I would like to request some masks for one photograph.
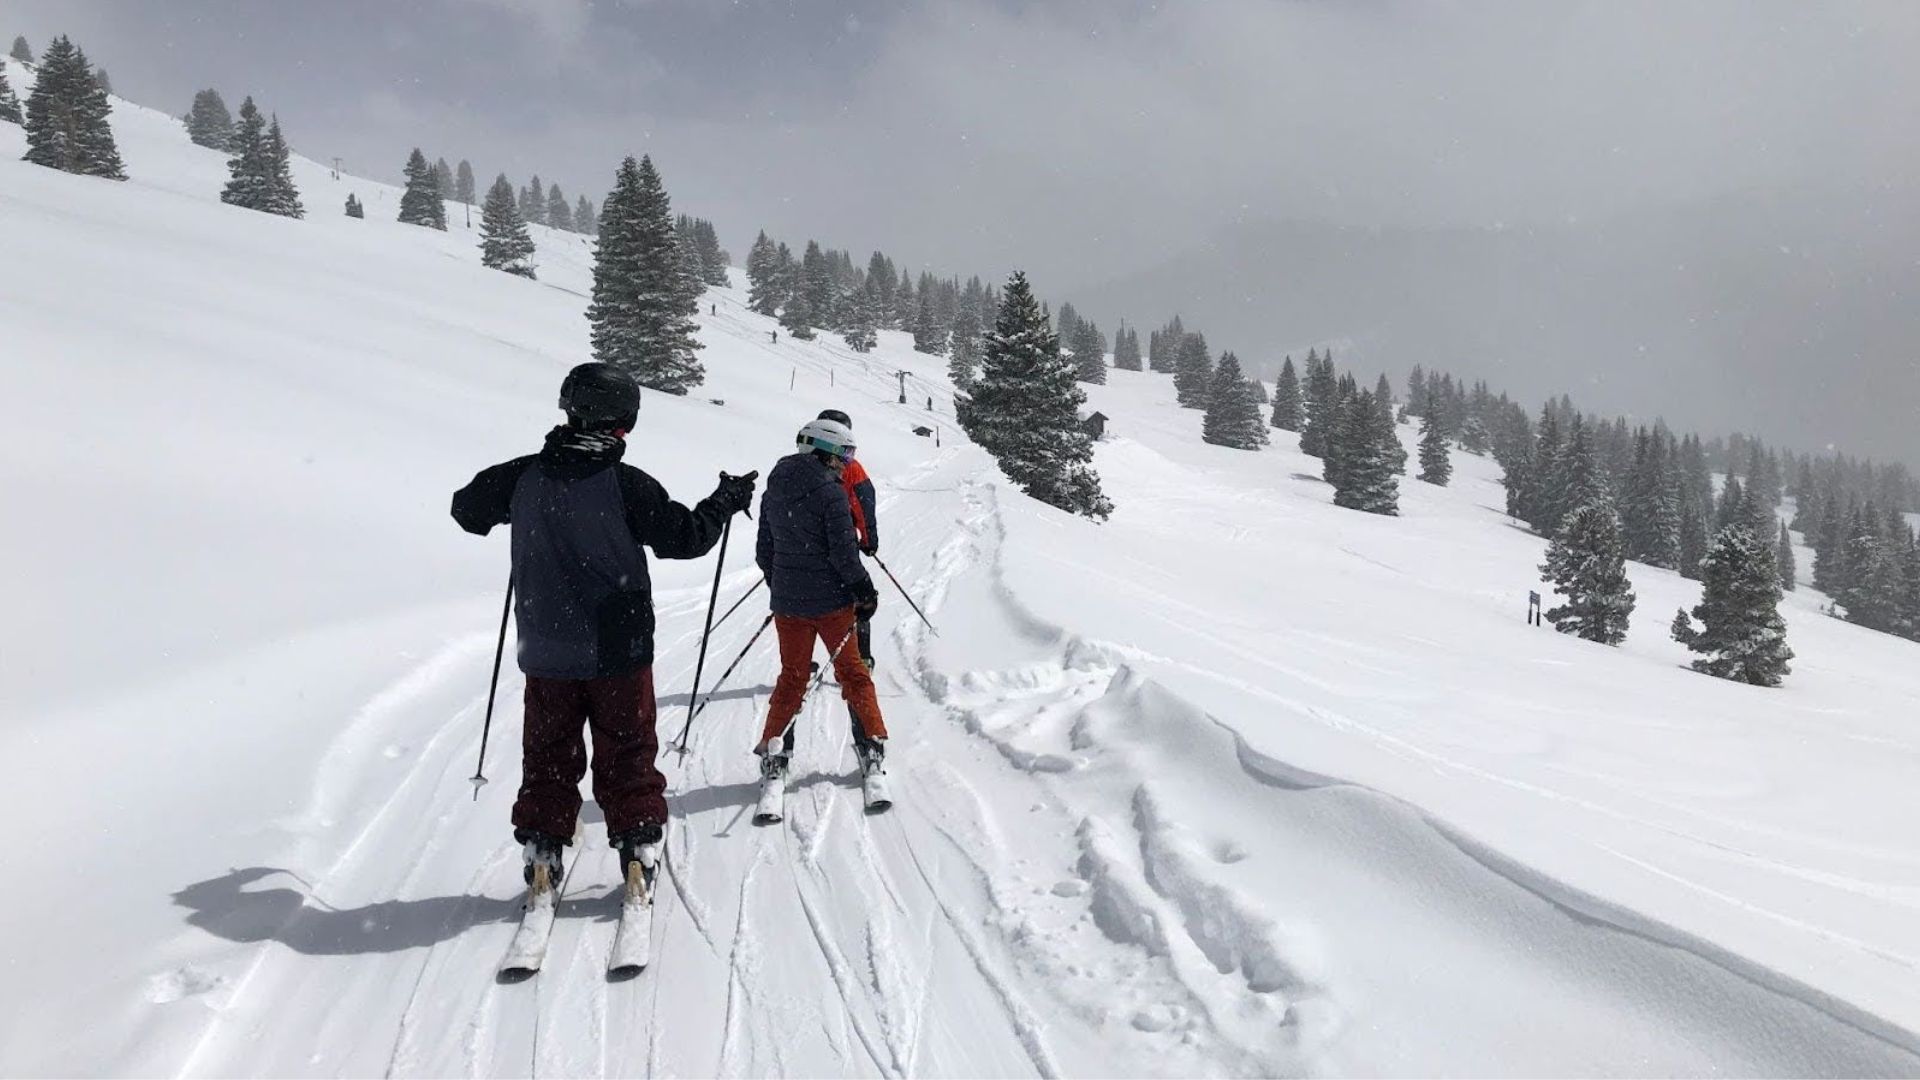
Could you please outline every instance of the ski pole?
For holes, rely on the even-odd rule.
[[[473,799],[477,801],[479,790],[488,780],[484,775],[484,764],[499,675],[503,659],[505,635],[509,616],[511,611],[514,583],[510,572],[503,609],[483,727],[483,736],[475,774],[470,780],[474,788]]]
[[[676,744],[672,749],[684,759],[688,746],[688,737],[693,720],[704,710],[749,652],[774,619],[773,615],[769,613],[735,659],[720,676],[696,709],[692,710]]]
[[[767,581],[763,575],[750,589],[713,623],[711,629],[716,630],[752,596]]]
[[[690,724],[703,672],[704,660],[714,623],[713,618],[720,581],[724,570],[724,561],[730,535],[731,519],[729,515],[723,529],[706,618],[697,658],[695,675],[688,702],[688,724]]]
[[[877,553],[870,556],[881,568],[903,598],[934,634],[938,637],[938,631],[924,613],[907,593],[893,573],[879,557]]]

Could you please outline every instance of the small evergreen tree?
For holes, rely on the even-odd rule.
[[[1295,432],[1300,431],[1305,421],[1304,404],[1300,381],[1291,357],[1287,356],[1277,380],[1273,400],[1271,423],[1272,427]]]
[[[531,279],[537,276],[531,260],[536,248],[519,214],[514,189],[503,173],[491,186],[483,206],[480,247],[484,266]]]
[[[1394,455],[1402,453],[1391,416],[1382,412],[1372,392],[1354,390],[1337,407],[1340,423],[1330,442],[1328,458],[1335,485],[1335,505],[1387,516],[1397,515],[1398,470]]]
[[[1625,543],[1619,516],[1609,501],[1601,499],[1585,503],[1567,515],[1559,532],[1550,545],[1541,571],[1567,602],[1544,613],[1560,632],[1615,646],[1625,639],[1636,597],[1625,572]]]
[[[31,48],[24,36],[17,36],[14,40],[9,54],[11,58],[27,65],[33,64],[34,60]]]
[[[24,123],[24,116],[19,102],[8,80],[6,65],[0,62],[0,121],[19,125]]]
[[[186,122],[190,140],[197,145],[223,152],[228,152],[233,129],[233,118],[218,90],[206,89],[196,93]]]
[[[1177,402],[1184,408],[1202,409],[1206,407],[1211,391],[1214,367],[1204,335],[1197,331],[1187,333],[1179,346],[1177,365],[1174,372],[1174,380]]]
[[[1137,331],[1122,324],[1115,332],[1113,365],[1116,369],[1139,372],[1143,370],[1143,361]]]
[[[433,169],[433,175],[438,196],[444,201],[455,200],[456,182],[453,170],[445,158],[441,157],[436,160]]]
[[[1071,353],[1079,381],[1103,386],[1107,380],[1107,365],[1105,355],[1105,344],[1096,325],[1089,320],[1080,319],[1075,322],[1072,332]]]
[[[418,148],[414,148],[407,162],[405,189],[399,204],[398,222],[446,231],[444,205],[434,171]]]
[[[749,308],[760,315],[776,316],[785,300],[785,280],[775,243],[761,230],[749,251],[746,269],[749,285]]]
[[[1256,450],[1268,444],[1267,431],[1250,383],[1246,380],[1236,354],[1225,352],[1213,373],[1203,424],[1203,441],[1212,444],[1246,450]]]
[[[562,192],[558,184],[549,187],[546,216],[549,227],[566,231],[573,231],[574,225],[571,205]]]
[[[958,392],[963,394],[971,392],[983,354],[982,330],[978,305],[964,305],[958,312],[950,340],[948,371],[949,377]]]
[[[1783,590],[1792,591],[1797,588],[1797,572],[1796,559],[1791,534],[1786,523],[1782,522],[1779,527],[1779,532],[1775,554],[1775,565],[1780,584]]]
[[[877,343],[877,331],[873,300],[869,290],[861,289],[854,294],[848,328],[845,333],[845,339],[849,348],[856,353],[864,354],[873,350]]]
[[[1697,630],[1682,609],[1673,626],[1674,638],[1702,656],[1691,665],[1703,673],[1763,687],[1776,687],[1790,670],[1788,662],[1794,656],[1785,639],[1785,624],[1777,609],[1781,594],[1768,548],[1754,538],[1744,523],[1736,523],[1721,531],[1703,564],[1703,596],[1692,615],[1703,627]]]
[[[637,163],[629,156],[617,171],[615,187],[602,203],[594,273],[593,299],[588,310],[594,358],[625,368],[642,386],[681,395],[704,381],[704,370],[694,355],[701,346],[694,333],[697,299],[687,293],[668,195],[649,157]]]
[[[1448,447],[1442,423],[1430,411],[1421,417],[1421,438],[1419,446],[1419,456],[1421,464],[1420,480],[1440,486],[1446,486],[1450,480],[1452,471]]]
[[[455,175],[453,198],[466,206],[471,206],[475,203],[477,196],[476,177],[469,161],[462,159],[456,168]]]
[[[996,458],[1005,474],[1028,495],[1073,513],[1104,520],[1113,510],[1091,466],[1093,445],[1077,414],[1086,397],[1076,383],[1074,366],[1060,352],[1058,344],[1023,273],[1014,272],[1003,291],[994,330],[985,336],[982,372],[971,393],[959,399],[959,420],[972,438]]]
[[[266,155],[268,163],[267,212],[296,219],[304,217],[304,210],[292,177],[289,147],[285,140],[276,115],[271,118],[266,139]]]
[[[521,191],[519,208],[523,218],[529,224],[545,225],[547,205],[545,191],[539,177],[536,173],[531,179],[530,185]]]
[[[595,236],[598,232],[597,216],[593,204],[585,195],[580,195],[574,208],[573,219],[575,231],[587,236]]]
[[[912,328],[915,351],[940,356],[947,344],[947,334],[941,326],[938,308],[939,300],[930,284],[920,290],[917,309]]]
[[[75,174],[122,180],[126,177],[108,119],[112,105],[106,92],[95,83],[87,57],[63,35],[54,40],[42,58],[34,86],[25,105],[26,161]]]
[[[1703,563],[1708,551],[1707,530],[1705,521],[1694,500],[1689,498],[1682,502],[1678,543],[1678,569],[1683,577],[1693,580],[1701,580],[1703,572]]]
[[[351,218],[364,219],[364,209],[354,193],[350,193],[346,199],[345,208],[345,215]]]
[[[113,93],[112,83],[106,69],[98,67],[93,71],[92,78],[95,85],[101,92],[109,95]]]
[[[813,329],[814,317],[804,289],[793,289],[788,294],[779,315],[780,323],[792,337],[801,340],[813,340],[816,336]]]
[[[1341,423],[1342,404],[1339,398],[1338,381],[1330,356],[1323,360],[1311,349],[1306,360],[1305,380],[1303,389],[1306,417],[1302,428],[1301,450],[1310,456],[1325,457],[1332,436]]]
[[[1463,449],[1477,456],[1485,456],[1490,450],[1492,445],[1490,433],[1484,421],[1477,415],[1468,418],[1462,429],[1461,441]]]

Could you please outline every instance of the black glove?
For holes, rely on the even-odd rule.
[[[862,545],[861,549],[864,554],[870,557],[877,556],[878,545],[877,540]]]
[[[877,611],[879,600],[878,591],[870,581],[860,586],[856,586],[854,591],[855,597],[854,610],[857,620],[870,620]]]
[[[750,512],[758,472],[754,471],[742,476],[734,476],[721,472],[719,483],[711,497],[729,516],[737,512]]]

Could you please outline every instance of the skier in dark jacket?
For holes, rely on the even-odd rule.
[[[764,755],[763,768],[783,771],[791,750],[790,727],[805,694],[816,639],[827,646],[842,693],[856,722],[855,741],[864,767],[878,767],[888,735],[871,679],[854,646],[857,619],[870,618],[878,606],[878,593],[863,564],[850,506],[839,476],[856,451],[851,430],[833,420],[815,420],[803,427],[797,439],[801,451],[780,460],[769,474],[761,505],[756,560],[768,582],[781,656],[781,669],[756,751]]]
[[[849,459],[840,473],[840,483],[848,498],[858,543],[862,552],[869,556],[877,555],[879,544],[876,492],[873,483],[859,460]],[[860,618],[857,625],[857,643],[860,657],[870,672],[875,666],[871,638],[871,619]],[[830,409],[820,413],[818,419],[836,421],[851,430],[852,421],[846,412]]]
[[[588,767],[582,724],[593,730],[593,794],[604,814],[612,846],[621,853],[623,877],[642,846],[660,844],[667,815],[664,778],[657,767],[656,705],[652,675],[654,618],[645,546],[664,559],[695,559],[713,548],[731,514],[750,508],[756,474],[722,478],[714,492],[691,510],[671,500],[658,481],[620,460],[639,410],[639,389],[630,377],[612,365],[592,363],[574,367],[563,384],[559,403],[568,421],[549,432],[543,451],[487,468],[453,496],[452,516],[468,532],[484,535],[495,525],[510,523],[519,665],[526,675],[523,778],[512,814],[515,839],[525,845],[529,883],[536,864],[545,864],[549,882],[561,879],[560,852],[573,836],[581,801],[578,786]]]

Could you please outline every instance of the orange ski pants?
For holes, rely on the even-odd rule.
[[[856,725],[856,737],[885,740],[887,733],[870,674],[862,662],[854,636],[855,620],[852,606],[822,615],[807,617],[778,614],[774,617],[782,668],[772,695],[768,714],[758,745],[764,745],[768,739],[787,732],[803,701],[809,679],[816,640],[835,651],[832,658],[833,669]]]

